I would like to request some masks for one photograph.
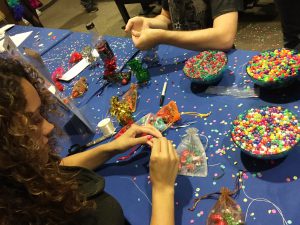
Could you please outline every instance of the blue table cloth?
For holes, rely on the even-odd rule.
[[[48,28],[46,29],[37,27],[27,26],[23,26],[15,25],[15,26],[7,31],[7,34],[11,36],[22,33],[32,31],[32,32],[28,38],[20,45],[20,50],[24,47],[30,48],[36,51],[42,55],[59,43],[67,37],[72,33],[70,30],[56,29],[52,29]]]
[[[206,152],[208,159],[208,176],[203,178],[183,176],[179,175],[176,180],[175,187],[175,206],[176,224],[205,224],[206,219],[216,200],[204,200],[199,203],[195,211],[191,212],[187,209],[192,207],[194,198],[218,191],[224,186],[233,189],[238,171],[247,170],[243,177],[243,188],[236,199],[246,216],[246,224],[251,225],[265,225],[298,224],[300,217],[297,206],[300,206],[300,197],[298,197],[300,172],[299,168],[300,158],[300,153],[298,145],[285,159],[266,161],[253,159],[245,155],[235,146],[230,137],[231,123],[239,114],[250,108],[271,105],[281,105],[293,111],[299,116],[299,94],[292,90],[283,98],[275,92],[260,90],[259,97],[243,98],[243,90],[254,90],[254,85],[245,72],[245,65],[256,52],[237,50],[228,51],[228,68],[218,86],[227,87],[231,90],[241,90],[240,94],[233,94],[221,95],[216,93],[208,94],[200,90],[197,86],[191,85],[191,81],[185,77],[182,70],[184,60],[198,53],[163,45],[158,50],[161,66],[149,69],[152,78],[149,84],[139,88],[139,98],[135,115],[137,119],[150,112],[156,113],[159,109],[159,99],[164,81],[168,79],[165,104],[172,100],[176,101],[180,111],[196,111],[200,113],[213,112],[207,119],[201,119],[183,115],[181,122],[198,121],[193,126],[208,138],[208,146]],[[106,183],[105,190],[117,198],[122,206],[126,217],[132,225],[149,224],[151,215],[151,186],[148,167],[150,152],[148,148],[141,148],[129,161],[119,162],[116,156],[97,171],[101,175],[105,177]],[[109,103],[111,96],[120,95],[128,89],[129,85],[124,86],[112,85],[106,88],[102,94],[94,95],[102,85],[103,65],[96,68],[88,68],[79,75],[88,77],[89,89],[84,96],[76,100],[77,105],[95,128],[97,123],[108,115]],[[56,68],[60,66],[68,67],[69,56],[74,50],[79,51],[86,45],[91,44],[89,35],[81,33],[74,33],[43,55],[43,59],[51,72]],[[121,38],[107,37],[110,44],[118,59],[118,66],[127,61],[136,51],[130,40]],[[185,128],[179,129],[169,129],[165,134],[167,138],[172,140],[178,145],[181,140],[181,136],[185,134]],[[65,94],[69,96],[72,86],[77,78],[73,82],[65,83],[66,89]],[[64,140],[63,146],[67,147],[73,143]],[[135,82],[134,76],[131,82]],[[63,150],[62,155],[67,153]],[[95,138],[100,135],[96,133]]]
[[[189,121],[198,121],[194,125],[202,134],[208,137],[208,147],[206,151],[208,158],[208,176],[204,178],[189,177],[178,175],[175,186],[175,205],[176,224],[204,224],[211,209],[216,202],[215,200],[204,200],[199,203],[195,211],[191,212],[187,209],[192,207],[194,198],[218,191],[224,186],[234,190],[236,176],[239,170],[249,171],[243,176],[243,187],[237,200],[246,216],[246,223],[250,225],[281,224],[297,224],[299,218],[297,206],[300,202],[300,198],[297,198],[299,183],[298,178],[300,173],[298,167],[300,156],[299,147],[297,147],[284,159],[273,161],[263,161],[253,159],[243,154],[233,143],[230,138],[231,122],[241,113],[249,108],[270,105],[281,105],[293,111],[299,116],[299,100],[292,96],[288,103],[279,103],[281,99],[276,99],[262,89],[261,98],[241,98],[230,95],[208,95],[202,92],[197,93],[197,88],[191,86],[190,80],[186,78],[182,71],[183,64],[171,64],[151,70],[151,84],[139,90],[139,100],[137,112],[143,115],[149,112],[156,112],[159,108],[159,99],[164,81],[168,80],[165,104],[172,100],[176,101],[180,111],[196,111],[202,113],[213,112],[207,119],[199,119],[183,116],[183,123]],[[149,151],[145,149],[140,151],[129,161],[116,163],[116,159],[112,160],[98,172],[106,178],[106,190],[119,200],[129,221],[133,224],[149,224],[151,213],[151,185],[149,181]],[[253,84],[245,72],[245,65],[256,52],[233,50],[228,53],[228,68],[222,80],[218,85],[240,90],[253,89]],[[178,62],[178,58],[182,59],[192,52],[167,46],[161,46],[159,53],[163,54],[164,60]],[[90,103],[96,110],[106,111],[109,96],[113,95],[112,91],[107,91],[102,97]],[[166,136],[178,145],[185,130],[185,128],[174,130],[170,129],[166,132]],[[98,109],[95,107],[99,101],[107,103],[101,105]],[[182,56],[174,57],[180,50]],[[165,54],[171,49],[173,54]],[[221,179],[213,179],[222,175]]]
[[[73,52],[82,52],[85,47],[92,45],[92,34],[86,33],[73,33],[68,37],[52,49],[46,54],[42,56],[43,60],[48,68],[51,75],[59,66],[63,68],[66,73],[73,65],[69,63],[70,57]],[[99,64],[95,69],[93,66],[89,66],[84,70],[76,77],[68,83],[69,82],[64,82],[66,89],[66,94],[69,95],[71,94],[71,88],[75,82],[79,79],[80,76],[85,76],[89,84],[89,87],[91,91],[86,94],[83,100],[85,103],[85,100],[93,96],[98,89],[102,86],[102,81],[104,69],[103,67],[103,63],[100,59],[97,61]],[[129,59],[139,51],[134,47],[134,46],[131,40],[126,38],[110,37],[104,36],[105,40],[107,40],[117,59],[117,69],[122,69]],[[79,106],[81,104],[82,99],[75,100]],[[49,76],[48,79],[52,79]]]

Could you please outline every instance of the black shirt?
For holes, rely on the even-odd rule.
[[[122,209],[120,205],[113,197],[106,193],[104,191],[105,182],[103,178],[99,176],[94,172],[90,170],[84,168],[78,167],[66,167],[64,166],[60,168],[65,171],[74,172],[78,174],[75,177],[79,184],[80,190],[85,196],[89,200],[94,200],[96,203],[96,209],[86,210],[82,212],[78,215],[74,216],[74,220],[79,224],[88,225],[125,225],[125,221],[124,216]]]
[[[169,11],[171,17],[173,29],[176,30],[193,30],[209,28],[213,26],[213,19],[221,15],[229,12],[233,12],[237,11],[237,5],[236,0],[162,0],[162,5],[163,9]]]

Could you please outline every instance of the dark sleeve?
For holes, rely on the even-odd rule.
[[[105,182],[103,177],[101,177],[93,171],[86,169],[87,168],[62,166],[60,167],[63,172],[74,174],[79,186],[79,190],[88,200],[92,200],[96,203],[96,207],[92,209],[87,209],[80,211],[73,219],[78,222],[75,224],[94,225],[124,225],[125,221],[123,211],[119,203],[110,195],[105,192],[104,191]]]
[[[169,7],[168,0],[162,0],[162,4],[161,2],[162,6],[162,8],[167,11],[169,11]]]
[[[211,4],[212,18],[214,19],[219,16],[227,13],[232,12],[238,11],[237,1],[235,0],[211,0]]]

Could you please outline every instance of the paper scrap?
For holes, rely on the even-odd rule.
[[[0,34],[4,34],[6,30],[7,30],[13,27],[14,26],[16,25],[14,24],[8,24],[0,28]]]
[[[24,41],[26,39],[31,35],[32,31],[27,31],[29,32],[26,32],[18,34],[11,36],[10,37],[11,41],[12,40],[16,47],[20,46]],[[4,45],[4,41],[5,39],[4,37],[1,41],[0,39],[0,52],[5,51],[5,49],[3,45]]]
[[[21,43],[31,35],[32,31],[27,31],[29,32],[26,32],[18,34],[11,36],[10,36],[13,41],[17,47],[20,46]]]
[[[69,81],[75,77],[83,71],[90,63],[87,58],[83,58],[82,60],[75,65],[69,70],[60,78],[58,79],[65,81]]]

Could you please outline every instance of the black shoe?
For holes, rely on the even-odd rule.
[[[98,11],[99,10],[98,7],[94,6],[93,6],[89,8],[86,8],[86,11],[89,13],[93,13]]]

